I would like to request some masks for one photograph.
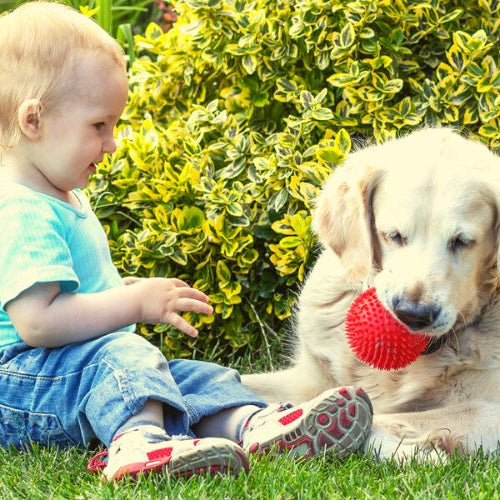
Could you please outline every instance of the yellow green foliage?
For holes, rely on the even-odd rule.
[[[135,37],[139,56],[131,69],[130,100],[118,130],[119,148],[89,186],[95,208],[107,228],[116,264],[124,274],[180,277],[209,294],[217,312],[211,318],[186,315],[201,331],[200,339],[194,340],[171,334],[161,335],[168,327],[141,327],[142,332],[162,344],[171,355],[194,356],[230,355],[237,348],[260,348],[267,325],[278,330],[291,312],[292,304],[317,247],[308,226],[314,195],[334,167],[348,155],[352,145],[369,138],[381,141],[419,126],[443,124],[463,129],[500,151],[499,1],[493,0],[351,0],[186,0],[175,4],[180,17],[173,29],[165,33],[152,23],[144,35]]]

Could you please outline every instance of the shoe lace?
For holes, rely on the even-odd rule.
[[[106,467],[107,462],[101,459],[108,456],[108,450],[103,450],[98,453],[91,458],[90,459],[87,464],[87,470],[92,473],[99,473],[102,469]]]
[[[276,412],[277,413],[284,411],[293,407],[294,405],[290,403],[280,403],[282,402],[270,405],[263,409],[258,411],[250,416],[243,426],[241,432],[242,436],[246,431],[251,431],[263,425],[265,425],[266,421],[266,417]]]

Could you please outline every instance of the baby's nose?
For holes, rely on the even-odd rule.
[[[113,138],[115,137],[112,137],[108,139],[103,143],[103,152],[110,153],[111,153],[115,152],[117,148],[115,139]]]

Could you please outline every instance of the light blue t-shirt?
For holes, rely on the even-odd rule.
[[[75,207],[54,197],[34,191],[24,186],[10,182],[0,182],[0,347],[15,343],[21,340],[4,309],[6,304],[37,283],[59,282],[62,292],[93,293],[124,285],[112,261],[105,232],[92,210],[88,200],[82,191],[77,190],[73,192],[79,201],[80,207]],[[132,325],[126,330],[134,331],[136,325]]]

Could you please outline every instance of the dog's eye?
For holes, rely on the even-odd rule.
[[[384,238],[388,241],[392,242],[398,245],[398,246],[402,246],[406,245],[407,241],[407,238],[402,235],[397,231],[392,231],[384,234]]]
[[[475,240],[468,239],[460,235],[450,239],[448,243],[448,249],[450,253],[456,253],[467,248],[469,248],[475,244]]]

